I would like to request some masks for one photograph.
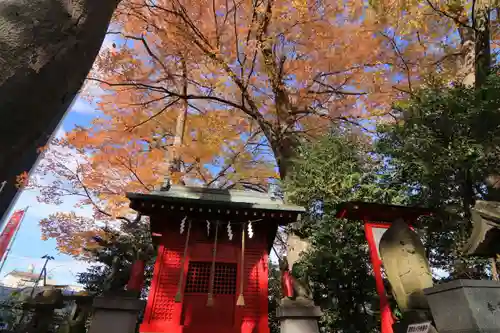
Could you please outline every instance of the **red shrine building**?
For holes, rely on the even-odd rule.
[[[268,255],[279,226],[297,221],[304,208],[291,205],[285,205],[281,199],[254,192],[173,186],[167,191],[160,191],[149,194],[127,193],[131,208],[150,218],[151,233],[158,252],[154,272],[143,321],[139,332],[150,333],[268,333]]]

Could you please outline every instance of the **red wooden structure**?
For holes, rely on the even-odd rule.
[[[303,208],[296,206],[288,206],[264,194],[241,191],[231,191],[173,186],[169,191],[150,194],[128,194],[132,208],[150,217],[152,234],[158,249],[158,253],[145,313],[140,332],[191,333],[268,333],[268,254],[275,236],[278,226],[296,221]]]
[[[379,248],[380,240],[393,221],[400,218],[412,225],[420,216],[430,215],[430,211],[422,208],[359,202],[347,202],[339,205],[337,212],[337,217],[352,220],[360,220],[364,222],[365,230],[365,234],[369,246],[370,256],[375,276],[377,292],[380,299],[381,325],[381,333],[393,333],[392,326],[394,322],[383,280],[382,271],[382,262],[380,257]]]

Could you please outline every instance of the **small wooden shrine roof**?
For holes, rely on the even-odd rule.
[[[273,220],[280,225],[284,225],[295,222],[299,219],[301,214],[305,212],[305,208],[299,206],[286,204],[279,198],[273,197],[268,194],[249,191],[217,189],[197,187],[177,186],[173,185],[168,191],[154,191],[148,194],[136,193],[127,193],[127,197],[131,202],[130,207],[144,215],[150,215],[161,210],[174,215],[182,215],[199,216],[203,218],[239,220],[243,221],[251,219]]]
[[[415,222],[419,217],[424,216],[431,215],[431,210],[419,207],[412,207],[393,205],[371,203],[356,201],[345,202],[338,205],[336,217],[341,218],[345,218],[351,220],[358,220],[374,222],[383,222],[390,223],[400,218],[409,223]]]

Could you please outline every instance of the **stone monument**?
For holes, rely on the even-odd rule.
[[[144,277],[144,267],[145,253],[140,251],[134,255],[134,261],[132,265],[124,265],[122,261],[118,256],[113,258],[110,272],[107,276],[104,284],[105,292],[100,296],[95,297],[92,305],[94,312],[88,333],[135,333],[140,312],[144,309],[145,301],[138,299],[142,288]]]
[[[425,249],[417,234],[411,230],[407,223],[401,219],[397,219],[392,223],[390,227],[382,236],[379,247],[380,255],[384,266],[385,272],[390,283],[393,295],[403,315],[403,319],[399,322],[393,325],[393,330],[397,333],[406,333],[408,326],[413,324],[432,321],[432,317],[426,297],[423,290],[433,286],[432,276],[425,253]]]
[[[459,279],[433,286],[431,273],[425,255],[425,250],[417,235],[402,220],[395,221],[382,238],[380,244],[380,252],[387,276],[392,287],[394,296],[403,314],[403,320],[393,325],[395,333],[406,333],[409,324],[427,323],[432,322],[440,333],[447,333],[458,332],[463,333],[500,332],[500,285],[499,281],[479,280],[463,280]],[[474,228],[471,236],[463,250],[466,254],[490,258],[495,257],[499,250],[500,236],[500,203],[478,201],[472,211],[472,217]],[[430,331],[435,331],[434,326],[428,325]]]
[[[92,306],[93,296],[88,295],[88,294],[84,292],[74,295],[65,297],[66,300],[72,300],[75,302],[69,315],[59,327],[56,333],[86,333],[87,323],[88,320],[92,311]]]
[[[135,294],[129,295],[125,292],[119,293],[106,293],[95,298],[93,304],[94,312],[88,333],[135,333],[140,312],[144,309],[145,302],[138,299]]]
[[[380,242],[379,249],[386,274],[390,283],[396,300],[401,311],[405,312],[411,309],[428,309],[428,305],[423,290],[433,286],[432,275],[427,260],[424,247],[419,238],[401,218],[392,223],[391,227],[383,234]]]
[[[309,244],[306,240],[302,239],[297,235],[293,233],[289,233],[287,237],[287,257],[290,267],[293,267],[294,263],[298,261],[300,257],[300,255],[309,249]]]
[[[425,293],[433,316],[436,327],[440,333],[457,332],[469,333],[492,332],[500,332],[500,282],[489,280],[458,279],[425,289]],[[467,255],[488,258],[495,258],[500,251],[500,202],[482,201],[477,201],[471,212],[473,230],[469,239],[462,250]],[[496,264],[493,259],[492,265]]]
[[[500,332],[500,284],[498,281],[486,280],[465,280],[455,280],[434,286],[425,290],[436,327],[440,333],[450,333],[454,332],[473,333],[480,333],[484,332],[495,333]]]
[[[280,260],[281,286],[282,296],[281,303],[277,310],[276,316],[280,322],[280,333],[319,333],[318,320],[322,315],[320,308],[314,305],[311,289],[309,288],[308,283],[300,281],[294,277],[290,272],[288,262],[286,257]]]
[[[54,320],[54,310],[61,309],[64,305],[64,301],[62,291],[53,287],[44,287],[43,290],[32,298],[31,297],[23,303],[23,307],[24,311],[33,311],[33,315],[27,324],[21,323],[22,327],[21,332],[26,333],[49,333]],[[20,321],[22,321],[23,315]]]
[[[491,258],[495,258],[497,254],[500,254],[500,202],[482,201],[476,201],[475,205],[471,210],[471,216],[473,225],[473,229],[470,237],[463,249],[462,249],[465,254],[475,256]]]

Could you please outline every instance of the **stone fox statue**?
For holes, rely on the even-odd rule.
[[[312,300],[313,298],[311,290],[307,282],[299,281],[297,278],[293,277],[289,269],[288,259],[284,256],[282,260],[280,258],[279,263],[281,275],[281,283],[282,299],[301,300]]]

